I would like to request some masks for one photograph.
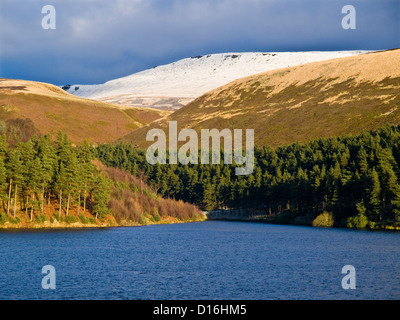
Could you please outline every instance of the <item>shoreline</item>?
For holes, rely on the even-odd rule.
[[[191,221],[179,222],[167,223],[169,222],[161,223],[154,223],[142,225],[140,224],[130,224],[108,225],[104,224],[100,225],[86,225],[78,223],[66,224],[59,225],[55,226],[52,226],[36,224],[33,226],[15,226],[15,224],[11,224],[11,226],[0,226],[0,233],[3,231],[37,231],[44,230],[42,231],[61,230],[76,230],[107,229],[113,228],[136,227],[143,227],[155,225],[163,225],[180,224],[201,222],[208,221],[206,220],[200,220],[198,221]]]
[[[153,225],[162,225],[175,224],[190,223],[207,221],[207,219],[204,215],[204,219],[192,220],[183,221],[173,217],[166,217],[158,221],[154,221],[146,220],[146,224],[142,224],[134,222],[128,221],[122,221],[118,223],[114,218],[109,218],[104,221],[97,220],[96,223],[71,222],[59,221],[49,222],[51,221],[37,222],[26,222],[26,221],[14,223],[8,221],[4,223],[0,224],[0,231],[37,230],[50,230],[87,229],[103,229],[125,227],[141,227]]]
[[[45,231],[58,230],[81,230],[118,228],[129,227],[142,227],[154,225],[159,225],[180,224],[213,221],[247,222],[254,223],[259,223],[275,225],[297,226],[317,228],[334,229],[362,230],[369,231],[388,231],[399,232],[400,228],[388,225],[381,225],[373,229],[367,228],[362,229],[356,228],[350,228],[343,226],[321,227],[314,226],[310,224],[281,223],[277,223],[270,219],[267,219],[263,216],[221,216],[215,217],[206,214],[203,219],[191,220],[183,221],[173,217],[166,217],[159,221],[152,221],[148,220],[146,224],[142,224],[128,221],[122,221],[119,223],[114,219],[107,219],[103,222],[99,220],[95,223],[90,223],[57,221],[52,222],[48,221],[40,222],[28,222],[18,223],[6,222],[0,225],[0,232],[5,231],[26,231],[41,230]]]
[[[207,221],[221,221],[242,222],[261,223],[275,225],[297,226],[317,228],[334,229],[343,228],[341,229],[354,230],[377,231],[387,231],[400,232],[400,227],[382,224],[372,229],[370,228],[351,228],[344,226],[334,226],[328,227],[318,226],[314,226],[311,224],[282,223],[273,222],[275,221],[271,217],[261,216],[212,216],[206,215],[208,216]]]

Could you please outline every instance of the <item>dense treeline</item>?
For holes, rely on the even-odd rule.
[[[74,147],[65,135],[59,132],[56,141],[52,141],[48,134],[40,137],[34,136],[26,142],[20,142],[12,147],[8,144],[6,135],[0,135],[0,213],[3,218],[5,214],[16,219],[16,214],[25,213],[32,222],[34,215],[43,215],[44,207],[52,202],[58,203],[58,216],[68,216],[71,209],[76,208],[79,213],[89,212],[97,218],[104,218],[109,212],[108,204],[110,200],[110,181],[100,174],[92,162],[91,148],[87,142],[78,147]]]
[[[146,176],[148,182],[163,196],[182,200],[195,204],[208,211],[218,209],[233,210],[244,209],[269,215],[285,214],[286,220],[296,221],[313,220],[323,212],[332,213],[336,224],[365,227],[368,223],[371,228],[377,223],[391,223],[400,222],[400,127],[387,125],[376,132],[366,131],[360,135],[322,138],[302,144],[298,143],[273,149],[267,146],[255,148],[255,165],[253,173],[248,176],[235,176],[235,165],[207,165],[158,165],[152,166],[147,163],[144,151],[127,144],[102,144],[93,152],[106,165],[122,168],[136,175]]]

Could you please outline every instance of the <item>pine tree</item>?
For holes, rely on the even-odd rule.
[[[0,155],[0,199],[2,206],[7,199],[7,184],[6,180],[7,176],[6,168],[2,157]]]
[[[320,187],[320,192],[322,199],[322,208],[324,211],[326,207],[328,202],[328,192],[327,177],[326,168],[324,164],[323,164],[321,168],[320,177],[319,175]]]
[[[381,196],[381,189],[380,185],[379,178],[377,171],[373,168],[369,176],[369,186],[367,190],[368,202],[368,209],[367,211],[370,217],[370,220],[375,221],[377,221],[381,216],[380,217],[382,207]]]
[[[41,137],[37,144],[37,155],[40,159],[42,165],[43,171],[42,191],[41,198],[44,204],[46,195],[47,195],[48,203],[50,203],[50,197],[52,185],[54,181],[54,177],[57,167],[57,163],[58,163],[55,151],[51,144],[51,137],[47,135]],[[42,209],[43,211],[43,204]]]
[[[56,143],[55,152],[59,161],[58,182],[58,186],[57,188],[60,194],[60,204],[62,204],[62,197],[66,198],[67,202],[66,209],[66,215],[68,216],[71,203],[77,198],[78,192],[78,179],[79,169],[78,165],[77,152],[73,147],[67,136],[59,133],[57,137]]]
[[[391,202],[395,195],[394,196],[395,189],[397,185],[397,178],[394,172],[391,164],[388,159],[380,159],[378,165],[377,170],[379,177],[381,192],[382,206],[384,211],[386,212]]]
[[[77,154],[79,163],[78,170],[78,187],[77,185],[78,193],[78,206],[79,204],[78,210],[80,210],[81,201],[81,197],[83,197],[83,209],[85,213],[86,207],[87,195],[91,185],[93,182],[93,176],[95,171],[95,167],[92,163],[92,155],[89,143],[85,140],[83,145],[79,149]]]
[[[320,177],[321,171],[318,165],[313,165],[313,169],[310,173],[310,186],[312,191],[313,197],[313,201],[315,205],[315,211],[318,212],[318,207],[320,195],[321,179]]]
[[[40,160],[42,168],[42,184],[41,182],[42,187],[42,191],[41,196],[43,203],[47,201],[45,201],[46,193],[48,198],[48,203],[50,202],[51,184],[53,181],[55,172],[54,168],[56,163],[55,159],[51,159],[47,154],[45,154],[41,156]],[[42,206],[42,211],[43,209],[43,204]]]
[[[394,189],[393,191],[394,195],[392,201],[391,199],[392,210],[394,218],[395,221],[400,222],[400,185],[397,185]]]
[[[215,195],[215,189],[213,185],[209,182],[208,183],[204,185],[202,204],[202,205],[206,211],[210,211],[214,209],[215,207],[216,202]]]
[[[14,149],[9,152],[9,156],[8,161],[6,166],[8,174],[9,186],[9,192],[7,214],[9,214],[10,207],[11,203],[11,196],[12,186],[14,186],[14,217],[15,219],[17,204],[18,190],[18,186],[22,185],[24,181],[24,169],[23,164],[21,160],[21,155],[19,149]]]
[[[41,193],[43,186],[43,175],[44,173],[40,159],[37,157],[28,164],[29,169],[27,176],[29,182],[28,185],[28,189],[31,194],[31,212],[30,217],[31,221],[32,221],[35,208],[40,207],[41,209],[41,199],[37,199],[37,192]],[[39,204],[39,206],[36,205]]]
[[[98,218],[102,219],[110,212],[108,206],[110,200],[110,196],[111,192],[110,190],[111,184],[109,180],[101,174],[98,174],[95,179],[93,188],[92,193],[94,201],[93,206],[93,210],[96,215],[96,219]]]
[[[65,171],[66,194],[67,196],[67,206],[66,215],[68,216],[70,205],[73,200],[77,196],[80,176],[79,178],[79,173],[78,160],[76,156],[75,152],[71,151],[68,155],[68,157],[65,162],[66,162]]]
[[[365,205],[364,203],[364,199],[362,199],[361,202],[360,202],[356,204],[356,208],[358,213],[358,215],[365,215],[366,211]]]
[[[66,174],[64,166],[65,165],[61,162],[59,166],[58,172],[56,173],[54,185],[54,192],[58,195],[59,201],[59,215],[61,218],[62,206],[63,208],[62,202],[63,198],[63,194],[67,188],[67,183]]]
[[[330,168],[327,179],[328,179],[328,191],[330,195],[328,199],[328,206],[333,207],[339,203],[340,191],[340,179],[342,175],[342,171],[340,165],[338,161],[335,161],[335,166]]]
[[[24,143],[20,143],[18,146],[20,151],[20,158],[23,163],[26,164],[33,160],[34,159],[36,155],[36,151],[34,148],[33,142],[30,140]]]
[[[4,134],[0,135],[0,157],[4,159],[6,157],[8,148],[8,144],[7,141],[6,136],[7,135]]]
[[[367,154],[364,148],[362,147],[361,147],[358,153],[357,158],[357,162],[360,169],[361,174],[366,174],[368,170],[368,167]]]

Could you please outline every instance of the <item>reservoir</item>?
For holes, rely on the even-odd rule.
[[[326,300],[363,300],[400,299],[400,233],[274,225],[257,223],[218,221],[208,221],[196,223],[99,229],[0,231],[0,299],[52,299],[201,300],[298,300]],[[347,290],[342,287],[343,274],[342,268],[349,265],[354,267],[356,288]],[[54,266],[56,289],[44,289],[41,282],[46,275],[41,269],[46,265]]]

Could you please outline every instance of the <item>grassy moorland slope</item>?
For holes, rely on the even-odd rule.
[[[135,108],[123,109],[119,106],[87,99],[76,97],[53,85],[30,81],[5,79],[0,77],[0,125],[7,125],[7,121],[18,119],[30,119],[38,132],[42,134],[54,134],[59,131],[65,132],[74,143],[82,143],[85,139],[92,143],[111,142],[142,126],[162,117],[166,113],[156,110]]]
[[[200,134],[200,129],[255,129],[255,143],[259,145],[267,144],[274,147],[299,141],[304,142],[320,137],[348,134],[357,134],[367,129],[374,130],[386,123],[400,124],[400,49],[380,52],[370,53],[318,62],[267,72],[237,80],[207,93],[164,119],[135,130],[124,137],[123,141],[145,147],[152,143],[145,141],[146,134],[150,128],[161,128],[167,133],[168,120],[178,121],[178,128],[193,128]]]

